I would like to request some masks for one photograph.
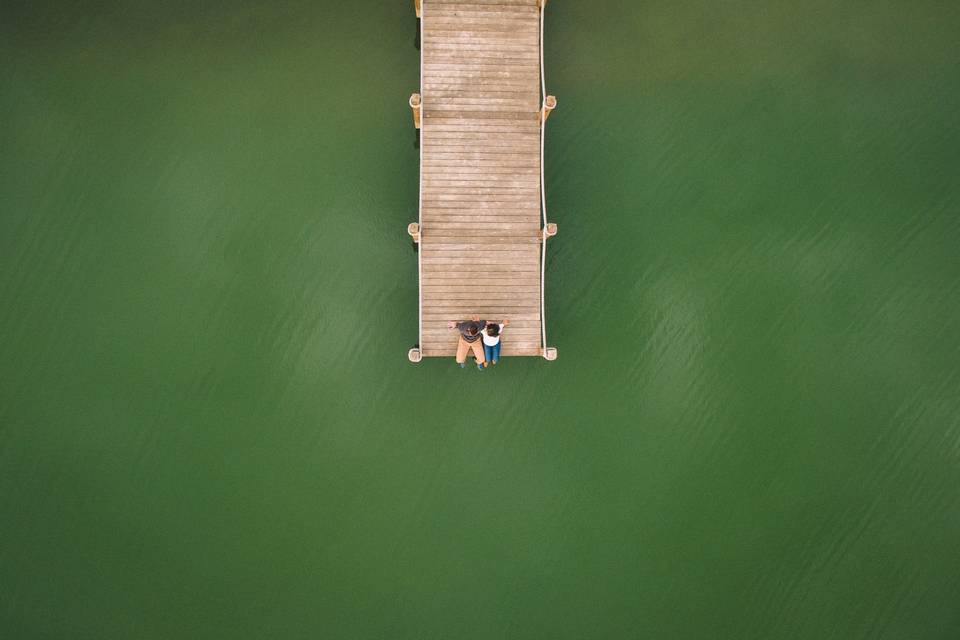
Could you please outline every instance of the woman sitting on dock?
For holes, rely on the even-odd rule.
[[[502,330],[509,324],[509,319],[505,319],[500,323],[487,323],[482,335],[483,342],[486,361],[484,367],[488,363],[496,365],[500,357],[501,337]]]
[[[448,328],[454,328],[458,329],[460,333],[456,357],[456,361],[462,369],[464,367],[467,354],[469,350],[472,350],[475,356],[478,369],[482,371],[484,367],[485,361],[482,337],[482,332],[486,325],[486,321],[480,320],[479,316],[474,316],[472,320],[459,322],[448,322]]]

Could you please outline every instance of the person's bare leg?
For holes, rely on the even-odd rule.
[[[465,362],[467,354],[470,348],[470,343],[467,343],[461,335],[458,342],[458,346],[456,356],[456,362],[461,365]]]

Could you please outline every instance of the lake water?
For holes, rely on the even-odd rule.
[[[550,120],[547,148],[548,207],[560,231],[547,257],[547,331],[560,359],[508,359],[490,371],[458,370],[451,360],[406,361],[417,332],[416,259],[404,227],[416,218],[418,168],[407,98],[419,85],[411,2],[169,2],[57,3],[47,0],[0,8],[0,637],[13,639],[366,638],[948,639],[960,637],[960,9],[956,2],[553,0],[546,21],[547,84],[560,103]]]

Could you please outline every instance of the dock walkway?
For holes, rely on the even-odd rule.
[[[546,348],[543,290],[546,240],[557,228],[546,223],[542,165],[544,122],[557,101],[545,95],[542,71],[542,23],[545,0],[420,0],[421,36],[421,91],[410,98],[415,121],[420,127],[420,220],[408,229],[419,245],[419,348],[410,350],[411,361],[430,356],[454,356],[458,334],[447,327],[447,321],[467,319],[475,314],[492,321],[511,319],[503,338],[502,355],[556,357],[556,350]]]

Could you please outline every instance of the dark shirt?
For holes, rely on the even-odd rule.
[[[457,328],[465,341],[472,344],[474,342],[482,337],[482,332],[486,326],[487,322],[484,320],[478,321],[465,321],[457,324]],[[467,331],[471,327],[476,327],[476,334],[471,336]]]

